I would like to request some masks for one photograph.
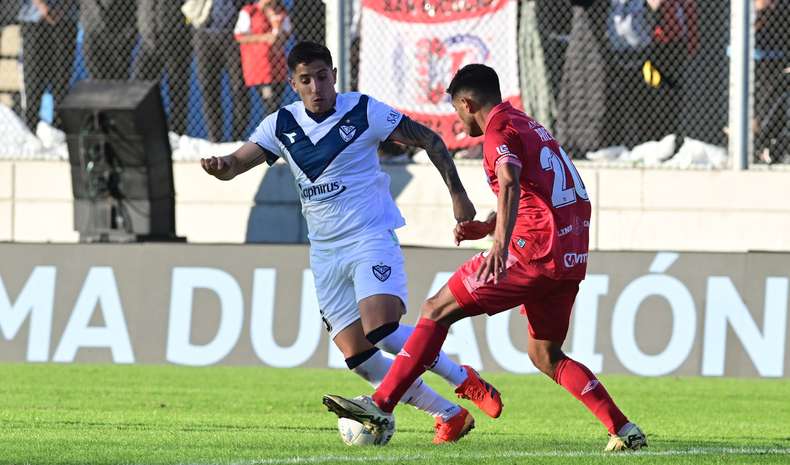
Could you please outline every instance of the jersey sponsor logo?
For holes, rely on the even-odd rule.
[[[374,276],[382,282],[386,281],[391,275],[391,267],[384,265],[382,262],[381,264],[373,266],[372,269]]]
[[[322,202],[335,198],[344,192],[347,187],[341,183],[343,181],[335,181],[330,183],[312,185],[310,186],[303,186],[299,183],[300,193],[301,197],[306,201],[311,201]]]
[[[517,246],[520,248],[523,248],[526,243],[525,239],[521,238],[519,238],[517,242]]]
[[[397,355],[398,356],[402,356],[410,358],[410,355],[402,348]]]
[[[570,225],[558,231],[558,236],[561,237],[569,233],[573,230],[573,225]]]
[[[594,389],[598,386],[599,382],[598,380],[592,380],[587,384],[581,393],[581,395],[583,395],[590,391]]]
[[[579,264],[586,263],[588,258],[588,253],[580,254],[573,253],[569,253],[564,255],[564,262],[566,267],[570,268],[575,266]]]
[[[500,156],[507,155],[511,154],[507,145],[503,144],[503,145],[497,147],[496,150],[497,152]]]
[[[339,133],[341,137],[345,142],[349,142],[354,136],[356,129],[354,126],[340,126],[339,131]]]
[[[285,136],[288,137],[290,144],[294,144],[293,143],[295,140],[297,134],[296,132],[293,132],[289,133],[284,133]]]

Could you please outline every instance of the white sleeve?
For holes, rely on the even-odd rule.
[[[249,141],[256,143],[263,149],[267,156],[267,162],[270,166],[279,158],[283,155],[280,143],[275,134],[276,130],[277,117],[279,112],[275,112],[264,119],[250,136]]]
[[[245,11],[241,10],[236,24],[234,30],[234,35],[245,34],[251,34],[251,18],[249,14]]]
[[[402,113],[388,105],[369,96],[368,107],[368,120],[370,129],[377,139],[383,141],[387,139],[400,122],[403,117]]]

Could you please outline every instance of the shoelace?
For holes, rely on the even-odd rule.
[[[463,394],[459,394],[459,397],[469,400],[481,400],[485,398],[489,394],[488,390],[479,386],[475,385],[467,389]],[[467,394],[469,392],[471,396]]]

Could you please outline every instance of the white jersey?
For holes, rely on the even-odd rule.
[[[320,116],[308,113],[301,101],[289,105],[264,119],[249,139],[264,149],[269,165],[281,157],[288,163],[294,175],[308,229],[308,236],[314,249],[326,249],[350,243],[390,229],[394,230],[403,226],[405,222],[389,191],[390,177],[381,171],[377,151],[380,142],[387,139],[404,116],[397,110],[364,94],[353,93],[338,94],[334,109]]]

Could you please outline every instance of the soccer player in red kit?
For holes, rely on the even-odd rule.
[[[484,166],[490,186],[497,197],[497,213],[487,221],[459,222],[454,231],[456,245],[465,240],[480,239],[493,232],[494,238],[491,249],[477,255],[460,267],[440,291],[424,303],[419,321],[384,380],[373,395],[350,400],[330,395],[324,397],[324,403],[336,414],[358,420],[376,432],[390,422],[393,409],[410,384],[431,365],[446,338],[449,326],[461,319],[482,314],[493,315],[521,305],[521,311],[528,319],[528,353],[533,364],[576,397],[606,426],[611,436],[606,450],[637,449],[648,445],[644,433],[621,412],[600,382],[588,368],[565,355],[561,348],[568,331],[571,311],[581,281],[586,273],[591,209],[588,196],[578,172],[558,143],[542,125],[501,99],[498,76],[494,70],[482,64],[470,64],[459,70],[447,89],[459,118],[470,137],[484,136]],[[458,440],[475,426],[471,414],[457,420]]]

